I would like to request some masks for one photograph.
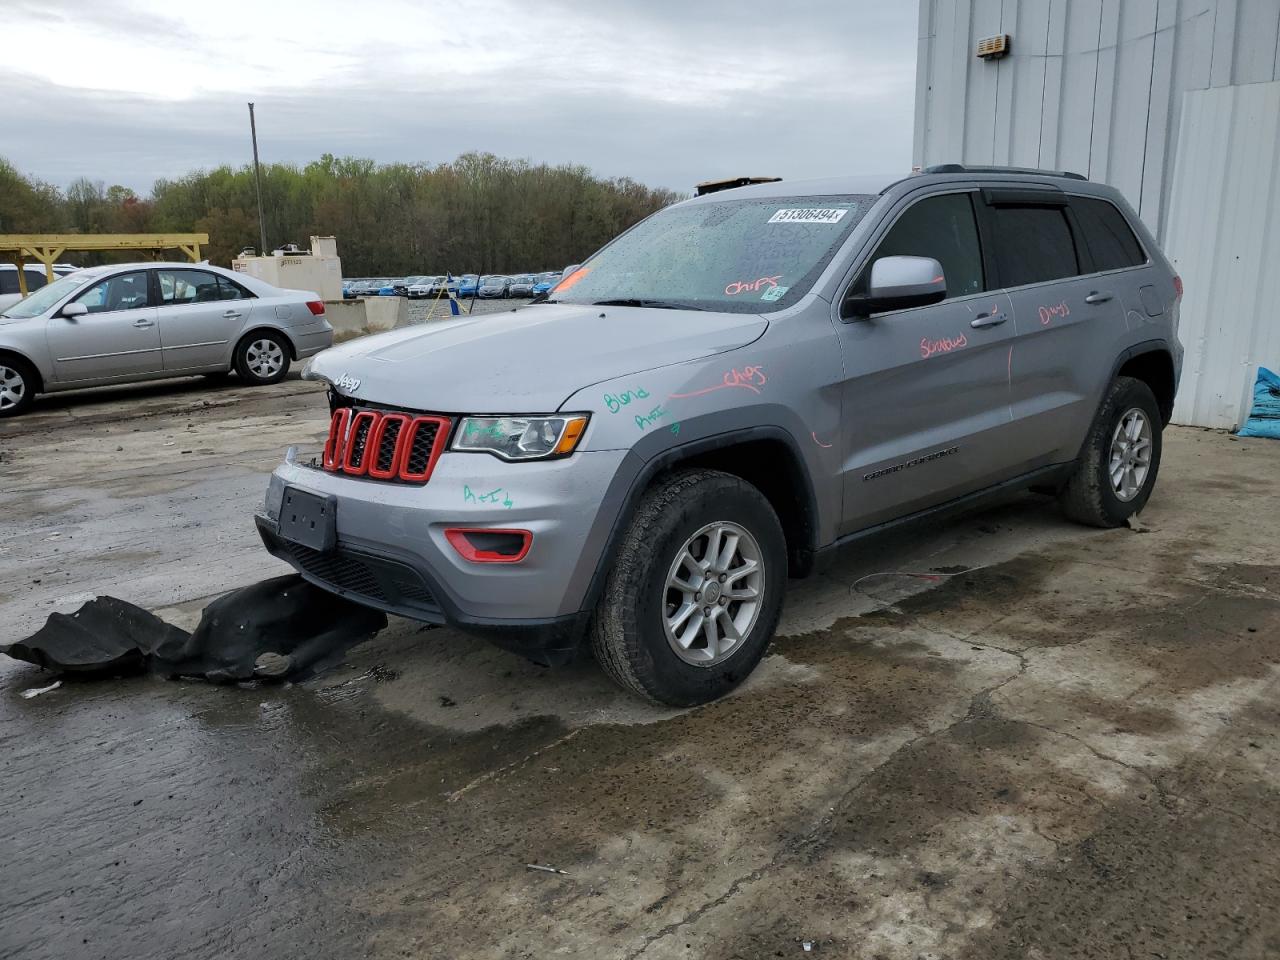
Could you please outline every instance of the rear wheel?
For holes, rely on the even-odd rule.
[[[1095,418],[1076,468],[1059,497],[1064,513],[1077,522],[1100,527],[1114,527],[1122,525],[1146,505],[1156,481],[1162,450],[1162,423],[1157,402],[1149,386],[1142,381],[1120,376],[1112,384]]]
[[[287,373],[290,365],[290,349],[282,334],[268,331],[261,331],[249,335],[238,345],[235,358],[236,371],[242,379],[253,385],[269,385],[281,381]]]
[[[17,358],[0,356],[0,417],[16,416],[26,412],[34,401],[37,379],[35,372],[26,362]]]
[[[644,496],[627,531],[593,619],[592,646],[599,663],[619,686],[656,702],[677,706],[689,706],[714,700],[736,687],[757,666],[774,632],[780,614],[786,578],[786,542],[776,514],[761,492],[738,477],[708,469],[676,472],[658,481]]]

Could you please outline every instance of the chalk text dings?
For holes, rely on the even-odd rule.
[[[1055,305],[1041,305],[1038,309],[1039,320],[1042,325],[1050,325],[1055,318],[1064,319],[1071,313],[1065,300]]]

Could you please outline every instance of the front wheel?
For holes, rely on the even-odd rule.
[[[252,385],[269,385],[281,381],[287,373],[290,365],[290,348],[280,333],[261,331],[246,337],[237,347],[235,359],[236,371],[243,380]]]
[[[1107,528],[1120,526],[1144,508],[1154,487],[1162,453],[1162,420],[1154,394],[1146,383],[1129,377],[1118,377],[1112,384],[1096,415],[1075,470],[1058,497],[1063,510],[1069,518],[1084,524]]]
[[[646,492],[622,541],[619,554],[592,620],[592,646],[598,662],[618,685],[655,702],[676,706],[691,706],[717,699],[741,683],[761,660],[780,616],[787,573],[785,538],[777,516],[762,492],[739,477],[713,470],[685,470],[665,476]]]
[[[0,357],[0,417],[16,416],[26,412],[34,401],[36,378],[35,373],[25,361],[8,357]]]

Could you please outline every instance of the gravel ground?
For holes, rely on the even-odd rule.
[[[398,620],[334,672],[300,685],[243,688],[137,678],[70,684],[26,700],[49,676],[24,664],[0,664],[0,864],[0,957],[55,958],[469,957],[748,958],[800,955],[807,940],[821,956],[860,958],[1260,958],[1280,955],[1280,696],[1280,517],[1274,507],[1280,443],[1172,428],[1154,500],[1131,530],[1082,530],[1036,496],[954,522],[883,538],[791,590],[779,636],[760,670],[735,696],[693,711],[656,710],[616,692],[589,660],[548,672],[459,633]],[[10,640],[95,593],[113,593],[189,624],[209,596],[285,569],[257,544],[250,516],[285,445],[317,448],[327,420],[321,391],[296,379],[262,390],[190,380],[48,398],[29,417],[0,425],[0,624]],[[927,573],[936,579],[864,576],[888,571]]]

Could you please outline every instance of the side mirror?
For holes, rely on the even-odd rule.
[[[872,265],[867,293],[850,296],[843,305],[842,315],[848,318],[863,318],[873,313],[928,305],[942,301],[946,296],[946,282],[942,267],[935,258],[908,256],[890,256],[877,259]]]
[[[71,320],[75,320],[88,314],[88,309],[84,304],[76,302],[68,304],[62,308],[59,314],[63,318]]]

